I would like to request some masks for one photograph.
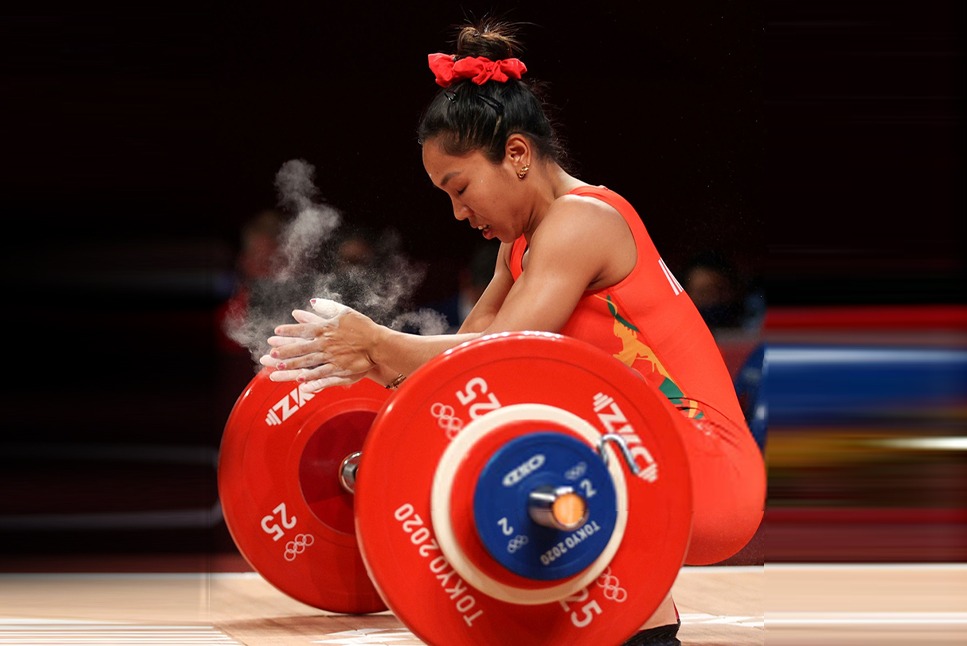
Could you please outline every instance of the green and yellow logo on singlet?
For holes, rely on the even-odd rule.
[[[700,410],[698,402],[688,398],[671,377],[653,350],[638,338],[639,329],[618,311],[609,295],[596,297],[605,301],[614,321],[613,331],[615,336],[622,342],[622,349],[613,356],[626,365],[642,372],[643,365],[635,367],[635,363],[641,361],[650,364],[652,373],[657,373],[663,377],[658,389],[669,399],[669,401],[690,418],[700,419],[704,417],[704,413]]]

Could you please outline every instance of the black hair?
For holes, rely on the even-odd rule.
[[[432,139],[436,140],[449,155],[462,155],[478,149],[494,164],[503,158],[506,139],[513,134],[525,134],[535,145],[539,155],[563,165],[566,157],[563,145],[549,116],[543,98],[545,88],[540,82],[511,79],[504,82],[490,80],[479,86],[470,79],[462,79],[438,91],[423,114],[418,127],[417,138],[421,145]],[[497,60],[517,57],[523,48],[518,36],[519,25],[500,20],[486,18],[476,23],[469,23],[457,28],[455,40],[455,58],[480,57]]]

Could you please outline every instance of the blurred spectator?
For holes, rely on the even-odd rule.
[[[353,266],[366,268],[371,266],[376,259],[376,243],[375,234],[368,229],[358,228],[338,239],[335,248],[335,263],[334,270]]]
[[[480,243],[471,255],[467,263],[459,270],[457,290],[449,297],[443,300],[428,304],[428,307],[442,313],[446,318],[449,332],[455,332],[463,322],[493,277],[499,244],[496,240],[491,243]]]
[[[735,264],[724,254],[713,250],[707,250],[697,254],[686,264],[681,279],[682,285],[701,314],[707,325],[714,331],[724,329],[739,329],[752,330],[757,329],[764,311],[761,294],[749,287],[743,279]]]
[[[316,286],[323,291],[318,294],[333,298],[350,307],[380,318],[387,314],[383,307],[392,300],[391,291],[387,289],[387,275],[393,265],[395,239],[387,232],[379,232],[366,226],[355,226],[338,232],[326,246],[324,259],[320,266],[323,270],[324,280]]]
[[[252,294],[259,283],[271,279],[282,235],[287,225],[287,219],[279,212],[272,210],[266,210],[258,213],[245,223],[241,229],[230,295],[217,311],[218,335],[218,347],[223,353],[248,355],[248,350],[230,337],[230,330],[244,323]]]

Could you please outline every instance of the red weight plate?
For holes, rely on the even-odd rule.
[[[234,542],[249,564],[277,589],[308,605],[333,612],[350,613],[378,612],[386,609],[363,564],[355,534],[354,497],[339,484],[339,467],[345,457],[361,449],[373,421],[389,396],[389,391],[366,379],[346,388],[330,388],[313,395],[301,393],[293,382],[271,382],[265,369],[255,376],[234,406],[224,430],[219,453],[218,486],[223,515]]]
[[[621,643],[651,615],[670,589],[683,562],[691,529],[691,486],[686,455],[674,427],[675,408],[627,368],[592,345],[558,335],[542,333],[506,333],[482,338],[442,354],[412,375],[376,419],[364,444],[357,490],[355,521],[364,562],[384,601],[408,628],[430,645],[486,645],[502,643],[592,645]],[[439,463],[450,443],[474,422],[483,423],[491,412],[524,404],[537,404],[568,412],[588,422],[599,434],[620,433],[627,441],[642,472],[638,477],[608,448],[623,473],[627,498],[627,524],[614,556],[592,583],[563,599],[542,604],[520,604],[496,598],[467,583],[450,561],[465,557],[443,552],[432,522],[432,489]],[[457,567],[474,567],[472,555]],[[459,544],[470,541],[457,529]]]

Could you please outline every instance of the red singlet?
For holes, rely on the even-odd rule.
[[[592,343],[636,370],[682,413],[678,427],[689,458],[693,489],[693,527],[686,563],[695,565],[719,562],[735,554],[751,540],[761,522],[765,501],[766,479],[763,457],[747,426],[730,376],[717,344],[694,305],[660,257],[637,212],[624,198],[604,187],[580,187],[569,194],[594,197],[607,203],[619,212],[633,233],[638,255],[634,269],[621,282],[601,290],[587,290],[560,333]],[[515,280],[521,275],[526,242],[523,236],[515,241],[511,250],[510,269]]]

